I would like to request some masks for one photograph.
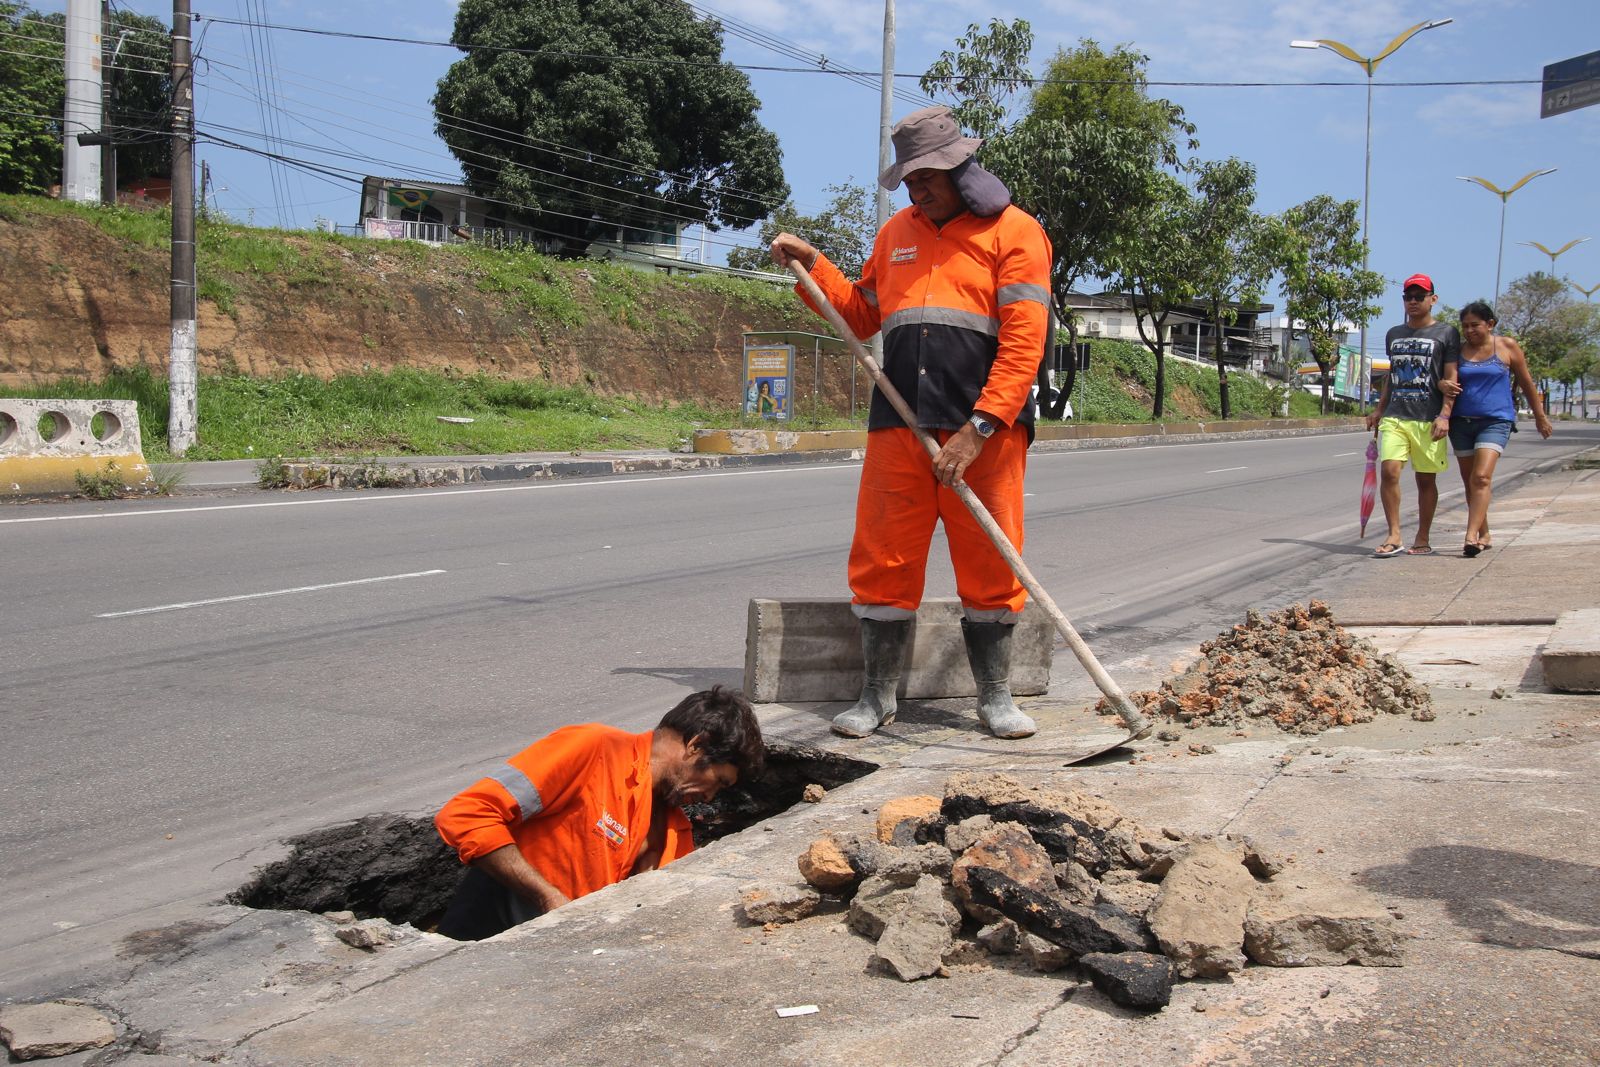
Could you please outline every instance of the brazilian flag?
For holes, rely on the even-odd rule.
[[[434,190],[427,190],[407,188],[388,188],[388,205],[411,210],[420,210],[427,206],[434,194]]]

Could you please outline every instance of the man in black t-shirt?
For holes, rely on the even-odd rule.
[[[1390,365],[1377,406],[1365,419],[1368,430],[1377,429],[1381,467],[1380,497],[1388,527],[1386,537],[1373,554],[1381,559],[1400,554],[1431,555],[1430,533],[1438,499],[1436,475],[1447,467],[1447,441],[1450,411],[1459,388],[1456,378],[1461,344],[1457,328],[1434,320],[1431,313],[1437,299],[1430,276],[1418,273],[1406,279],[1403,288],[1406,323],[1389,329],[1385,340]],[[1417,485],[1419,510],[1417,534],[1410,548],[1404,550],[1400,524],[1400,474],[1407,460],[1412,464]]]

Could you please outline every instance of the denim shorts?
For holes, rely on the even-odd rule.
[[[1459,457],[1471,456],[1477,449],[1489,449],[1502,454],[1514,429],[1514,423],[1510,420],[1498,418],[1464,416],[1450,419],[1449,439],[1454,453]]]

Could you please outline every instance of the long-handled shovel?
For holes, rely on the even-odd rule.
[[[954,489],[1031,597],[1044,608],[1081,664],[1110,703],[1129,732],[1128,737],[1102,749],[1078,756],[1079,761],[1130,741],[1148,736],[1152,728],[1151,721],[1138,710],[1107,672],[1064,614],[1034,576],[980,499],[965,483],[957,481]],[[791,259],[790,269],[827,319],[850,346],[855,358],[932,457],[938,454],[940,447],[933,437],[918,427],[916,417],[902,397],[814,281],[805,266]]]

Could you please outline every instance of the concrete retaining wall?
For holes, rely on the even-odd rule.
[[[98,474],[115,464],[121,481],[130,489],[154,482],[143,456],[137,405],[129,400],[0,399],[0,497],[19,497],[77,492],[77,474]]]
[[[755,703],[855,700],[859,696],[863,673],[859,626],[847,598],[788,599],[753,599],[749,606],[744,690]],[[976,692],[960,628],[961,608],[957,599],[924,600],[917,614],[899,695],[916,699],[974,696]],[[1011,685],[1015,695],[1039,695],[1047,692],[1056,631],[1046,612],[1032,602],[1025,609],[1013,637]]]

